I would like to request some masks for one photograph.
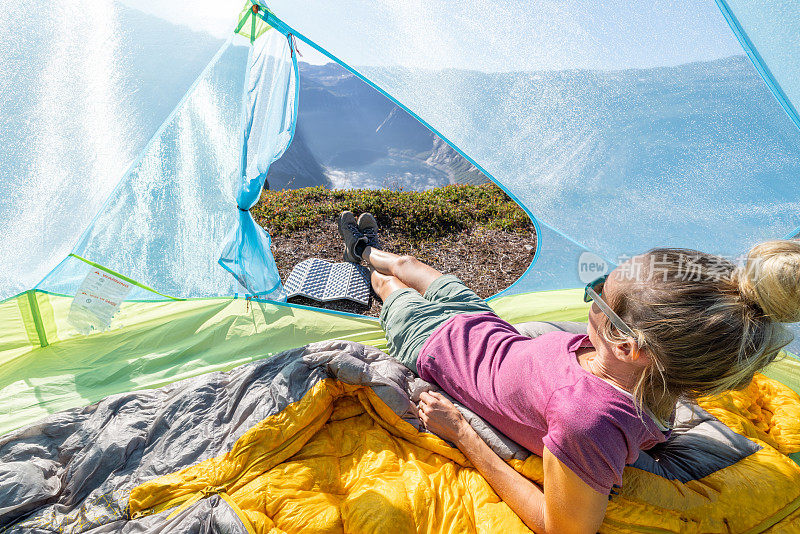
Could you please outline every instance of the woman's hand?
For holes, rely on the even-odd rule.
[[[466,431],[472,428],[453,404],[438,392],[424,392],[420,395],[419,416],[425,428],[442,438],[456,444]]]
[[[545,491],[516,471],[490,448],[471,427],[454,405],[440,394],[433,392],[425,392],[420,395],[419,414],[421,420],[429,430],[456,445],[486,480],[498,495],[522,520],[535,533],[596,533],[602,523],[608,501],[608,495],[599,493],[589,486],[559,460],[545,447],[543,453],[543,466],[545,483]]]

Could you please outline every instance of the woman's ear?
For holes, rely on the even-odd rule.
[[[614,352],[617,358],[626,362],[641,365],[647,365],[650,359],[646,350],[639,347],[633,340],[630,340],[619,343],[614,346]]]

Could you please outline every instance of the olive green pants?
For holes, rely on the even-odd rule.
[[[432,282],[423,296],[411,288],[400,289],[391,293],[384,303],[380,315],[380,323],[386,333],[390,355],[397,359],[417,374],[416,362],[421,349],[425,342],[440,325],[455,315],[466,313],[476,313],[493,312],[486,302],[453,275],[443,275]]]

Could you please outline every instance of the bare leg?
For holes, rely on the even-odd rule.
[[[363,259],[373,270],[373,287],[375,287],[375,271],[381,275],[393,277],[404,287],[411,287],[423,295],[433,281],[444,274],[421,262],[412,256],[408,255],[401,256],[368,246],[361,255]],[[375,292],[383,299],[376,286]]]
[[[385,302],[385,301],[391,293],[399,289],[409,288],[408,286],[395,277],[390,275],[386,275],[382,274],[373,268],[370,268],[371,274],[371,281],[373,289],[380,299]]]

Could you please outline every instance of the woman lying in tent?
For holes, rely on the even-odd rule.
[[[458,446],[508,506],[535,532],[596,532],[603,521],[611,487],[622,483],[623,467],[635,461],[640,452],[666,440],[678,398],[692,399],[746,386],[756,372],[772,361],[791,337],[780,323],[800,321],[800,242],[772,241],[753,247],[743,268],[716,256],[683,249],[655,249],[636,257],[586,287],[586,300],[594,302],[589,313],[588,335],[554,332],[532,339],[520,335],[512,325],[498,318],[487,304],[453,275],[445,275],[410,256],[400,256],[380,250],[375,218],[366,212],[356,220],[351,212],[342,213],[338,226],[345,243],[345,260],[368,264],[373,288],[383,302],[380,319],[387,336],[390,354],[424,379],[438,384],[441,388],[518,443],[544,458],[544,490],[512,469],[489,448],[449,401],[437,393],[422,393],[418,415],[427,429]]]
[[[366,212],[357,220],[351,212],[342,213],[338,228],[345,242],[345,261],[365,261],[371,271],[372,286],[383,302],[380,320],[388,338],[390,354],[424,379],[435,383],[513,440],[544,458],[544,491],[511,468],[488,447],[449,401],[437,393],[423,393],[418,414],[427,429],[452,442],[464,453],[502,499],[536,532],[596,532],[603,520],[611,488],[622,483],[622,470],[643,451],[666,440],[677,400],[696,398],[746,386],[756,372],[772,361],[791,337],[780,323],[800,321],[800,242],[773,241],[753,247],[743,268],[716,256],[685,249],[657,248],[628,261],[586,287],[585,300],[594,302],[589,313],[588,335],[554,332],[532,339],[520,335],[513,326],[496,316],[488,305],[454,276],[445,275],[410,256],[399,256],[380,250],[375,218]]]

